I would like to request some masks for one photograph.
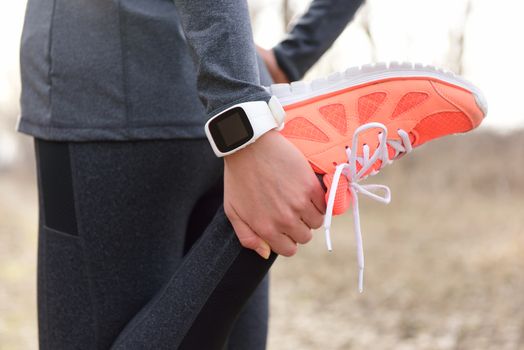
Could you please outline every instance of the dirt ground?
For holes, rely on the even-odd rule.
[[[361,217],[366,257],[365,289],[363,294],[358,294],[352,220],[349,214],[336,218],[333,230],[334,252],[326,252],[322,231],[293,258],[279,258],[271,273],[271,312],[269,350],[430,349],[482,349],[524,350],[524,132],[503,135],[479,132],[462,137],[451,137],[427,145],[384,169],[380,174],[366,181],[390,185],[393,195],[392,203],[386,206],[361,196]],[[0,175],[0,350],[36,349],[35,280],[36,228],[37,210],[32,163]]]

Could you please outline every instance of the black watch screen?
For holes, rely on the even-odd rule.
[[[253,129],[245,112],[240,106],[227,111],[213,119],[209,124],[209,130],[214,141],[219,151],[225,153],[233,150],[246,143],[253,138],[254,134]]]

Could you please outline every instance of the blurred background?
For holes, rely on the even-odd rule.
[[[336,217],[333,230],[335,250],[330,254],[325,250],[322,231],[293,258],[279,258],[272,271],[270,337],[269,350],[304,349],[524,349],[524,108],[520,105],[524,79],[524,2],[520,0],[369,0],[330,50],[305,78],[310,79],[352,66],[381,61],[413,61],[445,67],[464,76],[484,91],[489,104],[489,113],[484,125],[473,133],[434,141],[385,169],[370,181],[389,185],[393,193],[392,203],[387,206],[362,199],[361,217],[366,255],[366,292],[358,294],[352,223],[349,216]],[[37,349],[36,314],[36,239],[37,215],[36,192],[31,139],[14,131],[18,114],[19,80],[18,49],[25,5],[25,0],[0,2],[0,41],[2,45],[0,59],[0,350]],[[291,22],[308,7],[308,0],[250,0],[255,40],[261,46],[270,48],[282,39]]]

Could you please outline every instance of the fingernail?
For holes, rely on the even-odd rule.
[[[256,247],[256,252],[263,258],[267,260],[269,257],[271,252],[270,248],[268,244],[264,242],[265,243],[257,248]]]

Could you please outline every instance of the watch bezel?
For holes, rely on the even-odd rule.
[[[217,149],[222,153],[227,153],[232,151],[244,145],[254,138],[254,130],[248,117],[245,111],[242,107],[234,107],[218,115],[210,121],[208,127],[209,131]],[[232,115],[236,114],[240,116],[240,120],[247,133],[247,136],[228,146],[225,141],[223,136],[218,127],[218,124],[228,118],[234,116]]]

